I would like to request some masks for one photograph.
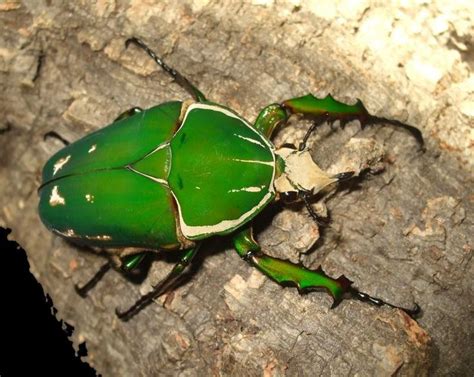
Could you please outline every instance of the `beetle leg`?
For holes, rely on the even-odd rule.
[[[332,121],[339,120],[342,125],[352,120],[358,119],[363,126],[383,123],[392,126],[402,128],[408,131],[414,136],[422,150],[424,150],[424,141],[420,130],[415,127],[399,121],[376,116],[369,114],[362,102],[358,99],[355,105],[348,105],[336,100],[329,94],[324,98],[317,98],[311,94],[300,97],[294,98],[285,101],[280,105],[284,108],[291,114],[299,114],[325,121]],[[312,126],[311,131],[312,132],[321,122],[316,125]],[[307,135],[305,142],[310,135]]]
[[[134,107],[120,114],[114,121],[115,122],[116,122],[120,120],[125,119],[139,112],[140,112],[144,110],[139,107]],[[61,135],[54,131],[49,131],[43,135],[43,140],[45,140],[48,138],[54,138],[60,141],[66,146],[70,144],[70,142],[61,136]]]
[[[100,268],[89,281],[82,286],[79,286],[75,284],[74,287],[77,293],[82,297],[86,297],[88,292],[96,286],[96,285],[102,278],[110,269],[112,266],[112,264],[109,260],[107,263],[103,264]]]
[[[332,278],[325,274],[321,267],[316,270],[310,270],[301,265],[297,265],[287,261],[265,255],[258,244],[254,239],[252,233],[252,228],[248,227],[234,236],[234,246],[237,252],[242,258],[281,285],[293,284],[297,287],[300,293],[320,288],[324,289],[333,297],[333,304],[331,308],[335,308],[344,298],[351,298],[370,303],[379,306],[385,305],[403,310],[409,315],[413,317],[419,313],[420,309],[418,305],[413,309],[408,309],[396,306],[386,302],[378,298],[372,297],[365,293],[359,292],[356,288],[352,287],[352,282],[343,275],[336,279]]]
[[[148,253],[146,252],[142,252],[129,255],[128,255],[122,258],[120,258],[120,269],[126,273],[130,273],[133,270],[137,268],[140,263],[144,260]]]
[[[116,122],[120,120],[125,119],[139,112],[140,112],[144,110],[139,107],[134,107],[120,114],[114,121],[115,122]],[[66,146],[70,144],[70,142],[61,136],[61,135],[54,131],[49,131],[43,135],[43,140],[45,140],[48,138],[54,138],[60,141]]]
[[[254,128],[261,132],[261,133],[269,138],[271,137],[274,131],[278,126],[287,122],[288,118],[288,114],[282,106],[278,104],[272,104],[267,106],[262,110],[260,112],[254,124]]]
[[[297,265],[287,261],[265,255],[256,241],[254,240],[251,226],[237,234],[234,238],[234,246],[237,252],[242,258],[278,283],[282,285],[290,283],[294,284],[300,292],[314,288],[322,288],[327,290],[334,299],[333,308],[343,299],[343,295],[348,292],[352,283],[349,279],[342,275],[338,279],[334,279],[326,275],[321,268],[313,271],[308,269],[301,265]]]
[[[88,292],[93,289],[106,273],[115,265],[121,269],[125,273],[129,273],[136,269],[139,264],[143,261],[147,254],[147,252],[142,252],[137,254],[128,255],[122,258],[117,257],[117,261],[114,262],[110,260],[106,263],[101,266],[91,279],[82,286],[74,285],[76,292],[82,297],[86,297]]]
[[[323,226],[328,226],[329,224],[329,220],[322,217],[318,215],[318,213],[314,210],[309,201],[309,197],[306,195],[302,195],[301,198],[302,199],[307,210],[310,216],[316,224],[318,227]]]
[[[181,258],[179,262],[175,265],[171,271],[164,279],[154,286],[152,291],[140,297],[131,307],[124,311],[120,311],[117,307],[116,314],[122,321],[127,321],[148,305],[153,302],[153,300],[168,291],[187,268],[199,249],[200,243],[194,248],[186,251]]]
[[[318,226],[328,226],[330,221],[318,215],[311,205],[310,201],[313,196],[312,191],[301,191],[296,192],[284,192],[280,194],[283,201],[288,202],[288,197],[294,196],[293,201],[298,200],[302,200],[310,216],[313,220]],[[339,173],[332,176],[332,178],[336,180],[336,183],[347,181],[353,177],[355,173],[354,171],[348,171]]]
[[[54,131],[49,131],[43,135],[43,139],[44,141],[48,138],[54,138],[60,141],[66,146],[70,144],[70,142]]]
[[[203,93],[198,89],[186,78],[177,71],[169,66],[159,57],[141,40],[137,38],[133,37],[126,40],[125,44],[126,48],[132,43],[143,49],[163,70],[167,73],[181,86],[198,102],[205,102],[207,101]]]
[[[317,128],[329,119],[326,115],[321,115],[318,119],[314,120],[312,124],[308,130],[307,131],[302,141],[299,145],[298,150],[302,151],[306,149],[306,144],[310,136],[315,130]]]
[[[114,121],[115,122],[119,121],[120,120],[125,119],[138,113],[143,111],[143,109],[139,107],[132,107],[132,108],[120,114]]]

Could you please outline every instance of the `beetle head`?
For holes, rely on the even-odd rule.
[[[280,198],[286,202],[290,202],[297,201],[305,197],[313,196],[328,186],[340,180],[339,175],[332,175],[327,173],[320,169],[318,165],[313,160],[307,149],[299,150],[292,146],[286,144],[275,151],[276,155],[282,160],[280,175],[276,178],[274,183],[275,189],[279,194]]]

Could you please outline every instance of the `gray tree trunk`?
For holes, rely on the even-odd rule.
[[[472,77],[474,8],[457,4],[449,8],[434,4],[399,7],[363,1],[359,3],[260,1],[253,4],[213,1],[174,1],[138,2],[107,0],[94,2],[29,1],[0,3],[0,105],[2,115],[0,141],[0,225],[14,228],[13,237],[26,249],[34,274],[52,297],[60,316],[75,327],[75,344],[86,341],[89,352],[88,360],[103,376],[164,375],[366,376],[473,375],[473,333],[472,192],[474,89]],[[320,264],[332,275],[346,274],[360,289],[398,305],[411,306],[416,301],[423,309],[423,317],[415,322],[401,311],[347,300],[331,311],[329,296],[318,292],[300,296],[295,288],[282,288],[240,260],[225,238],[211,240],[203,250],[191,279],[125,324],[115,318],[114,307],[127,307],[172,267],[162,259],[155,262],[142,286],[133,285],[116,272],[108,273],[86,300],[75,294],[72,284],[85,282],[105,260],[100,256],[84,253],[48,232],[37,216],[37,193],[42,165],[62,144],[54,139],[43,140],[43,134],[53,129],[71,142],[112,121],[121,112],[133,106],[148,107],[171,99],[185,99],[189,97],[138,48],[123,49],[125,38],[138,35],[214,101],[230,106],[251,121],[264,105],[311,92],[321,97],[329,93],[349,103],[360,97],[371,113],[405,121],[422,129],[427,142],[427,153],[418,153],[415,141],[406,132],[375,126],[362,131],[355,121],[342,130],[323,126],[311,140],[315,160],[326,169],[369,166],[378,173],[351,190],[339,190],[327,200],[332,225],[320,231],[301,208],[279,211],[272,207],[256,221],[257,237],[269,253],[302,262],[312,269]],[[276,136],[275,143],[299,141],[309,123],[294,120]]]

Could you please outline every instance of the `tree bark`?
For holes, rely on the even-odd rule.
[[[474,10],[455,5],[448,9],[436,5],[395,8],[363,2],[350,6],[343,3],[267,1],[222,5],[220,1],[146,2],[104,0],[96,2],[9,1],[0,4],[0,89],[2,117],[0,140],[0,172],[0,225],[12,227],[14,237],[27,251],[34,274],[53,299],[58,315],[75,327],[75,343],[87,341],[88,361],[103,375],[322,375],[470,375],[473,366],[472,263],[473,164],[472,119],[473,115],[472,44]],[[421,128],[427,141],[427,153],[420,153],[413,138],[399,130],[376,126],[361,130],[357,121],[343,129],[324,125],[310,141],[315,161],[327,169],[370,166],[378,174],[335,192],[317,209],[330,211],[331,225],[319,230],[301,208],[270,208],[255,221],[258,238],[267,252],[315,268],[320,264],[332,275],[346,274],[360,290],[407,308],[418,302],[424,314],[417,322],[398,310],[349,301],[330,311],[331,298],[320,292],[300,296],[295,288],[282,288],[239,259],[226,238],[211,239],[201,252],[189,279],[125,324],[116,319],[113,309],[130,305],[168,272],[172,265],[160,256],[152,265],[144,284],[133,285],[117,272],[107,274],[85,300],[74,293],[73,284],[85,282],[105,261],[101,256],[85,253],[48,232],[39,220],[37,191],[44,162],[63,145],[55,139],[42,140],[44,134],[52,129],[71,142],[110,122],[121,112],[136,105],[144,108],[170,100],[189,97],[139,49],[123,47],[129,36],[139,36],[171,65],[195,83],[211,100],[229,106],[251,121],[265,105],[311,92],[320,97],[332,92],[337,99],[352,103],[359,97],[372,114],[401,120]],[[273,139],[276,144],[299,141],[309,124],[295,119]]]

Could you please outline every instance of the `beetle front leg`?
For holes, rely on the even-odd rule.
[[[326,121],[332,121],[339,120],[342,125],[353,120],[359,120],[362,126],[377,124],[385,124],[407,130],[414,136],[422,150],[424,150],[424,141],[420,130],[415,127],[396,120],[371,115],[366,109],[362,102],[358,99],[354,105],[348,105],[336,100],[329,94],[324,98],[317,98],[311,94],[291,99],[282,102],[281,106],[292,114],[300,114],[304,116],[315,118],[316,122],[311,129],[312,131],[320,124]]]
[[[316,270],[311,270],[301,265],[296,265],[288,261],[283,260],[265,255],[258,244],[254,239],[252,233],[252,228],[249,227],[236,234],[233,240],[235,249],[240,256],[245,260],[275,281],[282,285],[290,283],[296,286],[300,293],[311,290],[321,288],[326,290],[333,297],[333,304],[331,308],[335,307],[345,298],[351,298],[370,303],[379,306],[385,305],[403,310],[412,317],[416,316],[420,310],[417,304],[414,309],[408,309],[396,306],[362,292],[359,292],[356,288],[352,287],[352,282],[343,275],[336,279],[325,274],[321,267]]]
[[[279,104],[272,104],[267,106],[262,110],[260,112],[255,122],[253,127],[270,139],[274,131],[279,125],[286,123],[288,119],[288,115],[285,109]]]
[[[135,315],[145,307],[152,303],[154,299],[165,293],[172,288],[173,285],[188,267],[199,249],[200,243],[194,248],[186,251],[181,258],[179,262],[175,265],[171,271],[164,279],[154,286],[152,291],[142,296],[128,309],[124,311],[116,310],[116,314],[122,321],[127,321]]]
[[[269,256],[263,253],[258,243],[254,240],[251,226],[236,234],[233,240],[235,248],[239,256],[281,285],[291,283],[297,287],[300,292],[311,289],[320,288],[326,289],[332,297],[334,301],[332,307],[336,307],[343,298],[344,294],[350,290],[352,282],[343,275],[336,279],[330,277],[325,274],[321,267],[316,270],[310,270],[301,265],[296,265],[290,262]]]

